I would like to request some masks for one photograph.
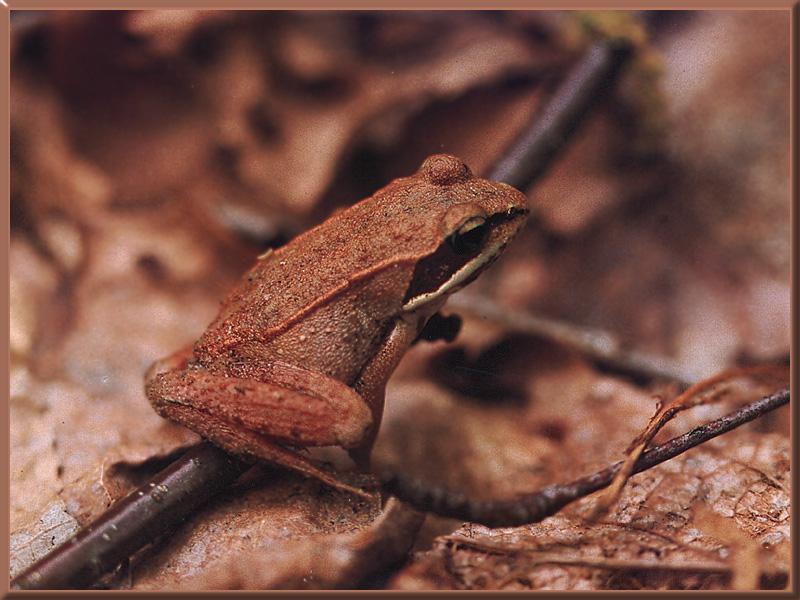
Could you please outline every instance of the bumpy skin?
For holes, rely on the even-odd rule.
[[[523,224],[527,210],[524,196],[512,187],[474,177],[463,162],[449,154],[429,156],[415,175],[394,181],[368,198],[339,213],[275,251],[263,256],[228,295],[218,316],[191,349],[187,348],[153,365],[146,376],[146,394],[157,412],[194,430],[234,454],[277,462],[340,487],[347,488],[286,447],[336,445],[348,448],[361,466],[365,468],[381,417],[386,381],[426,322],[446,300],[447,293],[436,294],[410,311],[403,307],[420,292],[435,291],[459,266],[447,252],[447,238],[469,219],[486,219],[487,234],[473,254],[490,253],[492,260]]]

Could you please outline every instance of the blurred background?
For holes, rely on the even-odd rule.
[[[340,208],[366,197],[395,177],[409,175],[431,152],[455,153],[478,174],[487,172],[601,31],[630,38],[638,49],[614,92],[604,99],[543,180],[527,191],[536,219],[468,293],[514,312],[612,332],[626,347],[665,357],[691,382],[732,365],[788,356],[790,339],[789,102],[789,12],[595,12],[239,12],[237,11],[11,12],[11,475],[12,570],[27,563],[91,518],[196,437],[154,415],[142,392],[142,375],[151,362],[196,339],[213,317],[225,292],[264,249],[279,246]],[[573,350],[472,313],[455,345],[418,344],[405,360],[388,391],[386,423],[375,454],[378,462],[492,496],[528,490],[616,459],[653,410],[652,391],[600,372]],[[227,581],[229,556],[281,540],[346,532],[370,526],[368,519],[355,523],[340,500],[324,499],[312,510],[306,507],[292,533],[251,532],[253,522],[278,519],[262,501],[267,483],[238,491],[240,522],[221,503],[174,540],[147,555],[125,584],[141,590],[175,586],[193,576],[198,587],[271,587],[274,580]],[[383,587],[490,587],[500,581],[469,562],[458,582],[434,575],[435,536],[459,524],[430,523],[416,543],[429,565],[375,576],[372,585]],[[597,578],[583,567],[548,578],[541,573],[505,584],[506,588],[719,587],[729,580]],[[736,446],[769,452],[772,478],[788,477],[788,466],[771,459],[788,451],[787,412],[742,434]],[[742,516],[739,529],[788,553],[788,511],[762,530]],[[789,567],[773,551],[757,581]],[[312,518],[322,507],[337,517],[323,524]],[[284,473],[284,486],[308,485]],[[226,549],[213,550],[205,535]]]

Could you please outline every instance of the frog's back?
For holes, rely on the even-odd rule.
[[[396,180],[374,194],[315,227],[259,261],[229,295],[216,319],[195,346],[196,357],[207,366],[224,364],[229,371],[264,360],[291,358],[294,362],[316,364],[327,373],[337,372],[337,356],[350,354],[350,368],[360,363],[355,354],[373,351],[374,340],[385,334],[385,327],[399,315],[417,263],[440,247],[447,214],[454,205],[478,205],[492,214],[506,210],[524,196],[510,187],[473,177],[465,164],[453,156],[434,155],[426,160],[415,175]]]
[[[414,176],[396,181],[369,198],[349,208],[259,260],[228,295],[218,316],[196,344],[195,351],[200,359],[216,360],[231,351],[241,360],[241,354],[270,353],[275,340],[295,329],[296,337],[306,335],[296,328],[302,323],[307,327],[318,320],[311,316],[316,313],[330,324],[325,329],[349,329],[352,334],[370,336],[387,320],[399,312],[405,291],[411,279],[415,256],[435,249],[437,222],[432,219],[417,219],[407,208],[410,202],[418,207],[421,194],[430,195],[430,190]],[[345,335],[345,331],[335,331],[335,335]],[[337,313],[323,318],[324,312]],[[320,338],[320,331],[310,333]]]

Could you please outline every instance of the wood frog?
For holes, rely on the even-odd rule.
[[[510,186],[475,177],[461,160],[447,154],[429,156],[414,175],[396,180],[369,197],[340,212],[276,250],[264,253],[226,298],[217,317],[195,344],[153,364],[146,375],[146,395],[158,414],[187,427],[236,456],[273,462],[342,489],[364,494],[327,473],[295,449],[313,446],[337,446],[347,449],[359,468],[369,469],[369,457],[382,415],[386,382],[404,354],[449,295],[469,283],[500,254],[525,221],[528,212],[524,195]]]

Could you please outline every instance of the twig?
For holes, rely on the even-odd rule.
[[[539,521],[556,513],[565,506],[610,484],[624,461],[620,461],[602,470],[567,484],[555,484],[542,489],[536,493],[513,499],[498,501],[494,500],[482,501],[470,500],[466,496],[399,477],[393,473],[384,480],[384,490],[420,509],[445,516],[483,524],[492,527],[510,527]],[[639,473],[676,456],[700,444],[731,430],[789,402],[790,394],[787,388],[772,395],[765,397],[721,418],[696,428],[642,454],[633,469],[633,473]]]
[[[632,474],[637,460],[660,430],[680,412],[702,404],[707,404],[722,399],[732,383],[744,379],[763,383],[778,378],[782,383],[789,381],[788,366],[766,364],[732,368],[705,379],[691,386],[682,393],[667,402],[661,404],[646,426],[629,445],[623,464],[605,494],[598,499],[588,519],[593,522],[603,516],[619,498],[626,483]]]
[[[729,565],[721,561],[707,559],[703,562],[695,561],[665,561],[642,559],[614,559],[602,557],[565,555],[557,552],[544,552],[533,547],[506,542],[500,543],[485,539],[472,539],[458,535],[448,535],[441,538],[449,547],[464,548],[478,551],[489,554],[518,556],[525,555],[525,567],[546,564],[554,564],[618,570],[647,570],[670,571],[711,572],[729,573],[731,569]]]
[[[502,157],[486,174],[489,179],[505,182],[523,191],[536,182],[547,170],[589,113],[613,86],[619,73],[631,54],[631,47],[621,41],[604,40],[595,43],[572,70],[543,108],[534,118],[530,127],[522,132],[515,142],[504,152]]]
[[[92,524],[81,530],[73,537],[14,578],[11,583],[11,590],[48,589],[73,589],[87,587],[132,554],[169,531],[197,508],[238,478],[248,466],[208,443],[203,441],[159,473],[150,481],[118,501]]]
[[[450,297],[447,307],[489,319],[514,331],[538,336],[576,350],[600,366],[615,372],[631,376],[640,382],[662,379],[677,383],[684,387],[691,385],[692,379],[685,369],[670,358],[626,348],[615,335],[606,331],[581,327],[565,322],[510,309],[502,306],[488,298],[467,292],[463,292]]]
[[[85,587],[164,531],[174,527],[193,510],[202,504],[237,477],[242,464],[205,444],[199,450],[207,460],[201,460],[200,465],[187,454],[180,458],[143,488],[138,489],[147,496],[159,485],[166,485],[169,490],[183,490],[179,500],[164,502],[125,497],[95,522],[12,580],[12,589],[60,589]],[[544,173],[587,115],[590,109],[614,83],[615,77],[629,54],[627,47],[609,42],[599,42],[593,46],[560,86],[543,110],[536,115],[532,127],[524,132],[489,173],[488,177],[525,189]],[[166,474],[169,482],[159,479]]]

